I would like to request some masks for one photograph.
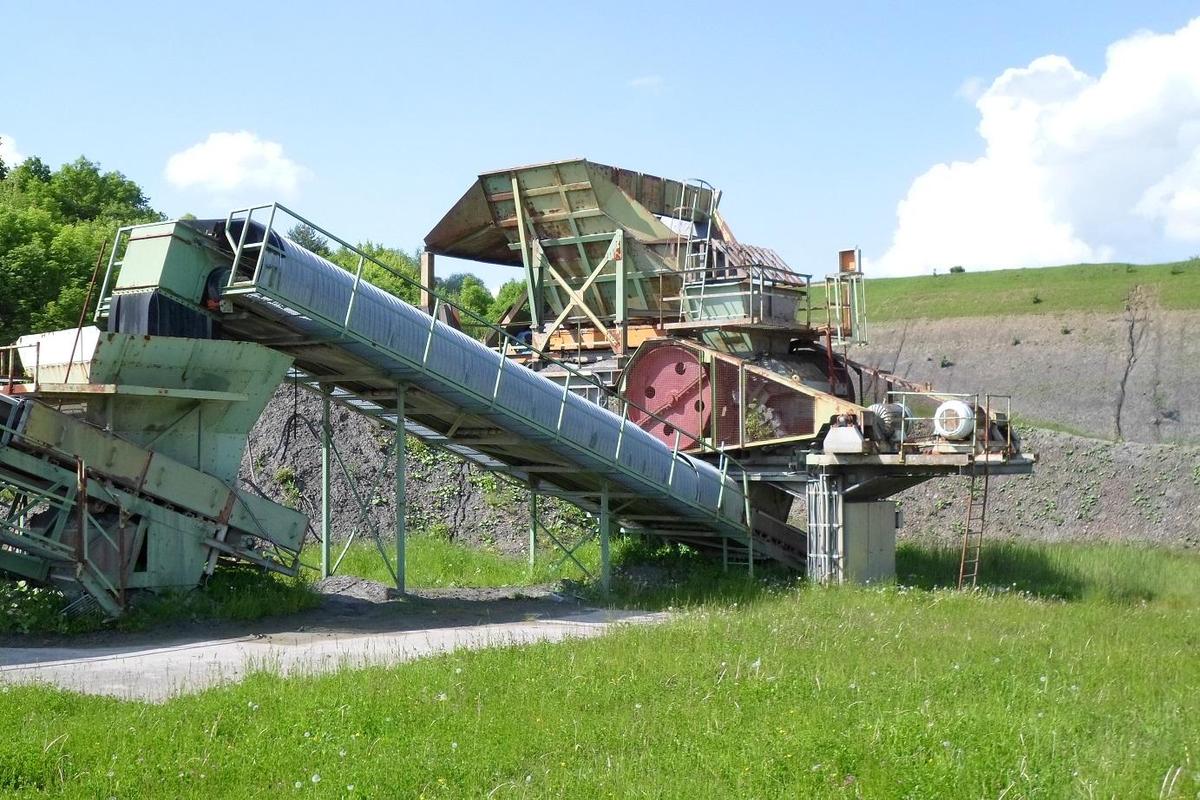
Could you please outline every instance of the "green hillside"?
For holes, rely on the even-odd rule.
[[[865,282],[869,322],[884,322],[907,319],[1029,314],[1050,314],[1073,311],[1120,312],[1134,286],[1143,286],[1154,294],[1161,307],[1172,309],[1200,309],[1200,257],[1184,262],[1144,266],[1121,264],[1086,264],[1047,268],[1002,270],[913,277],[869,279]],[[819,290],[814,298],[814,307],[823,304]]]

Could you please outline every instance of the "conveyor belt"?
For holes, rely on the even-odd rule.
[[[273,237],[257,275],[232,283],[221,292],[235,310],[222,321],[223,335],[259,342],[291,354],[312,384],[334,387],[335,399],[394,426],[397,422],[396,386],[406,386],[406,427],[416,435],[484,465],[572,493],[594,492],[606,484],[617,500],[613,515],[631,528],[746,541],[748,508],[741,485],[711,464],[673,450],[631,422],[516,363],[470,337],[286,239]]]

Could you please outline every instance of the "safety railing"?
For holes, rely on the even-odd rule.
[[[799,323],[798,313],[804,312],[803,326],[811,326],[810,275],[766,265],[742,266],[690,268],[682,271],[683,281],[678,299],[681,321],[718,323],[747,319],[754,323],[781,319],[787,323]],[[700,287],[699,294],[688,294],[689,287]],[[774,306],[778,303],[785,306],[777,311]],[[723,314],[720,310],[721,306],[727,307]],[[802,296],[803,306],[798,302]]]
[[[591,375],[543,351],[531,350],[529,345],[474,311],[414,279],[352,244],[278,203],[234,209],[227,215],[225,229],[234,267],[226,285],[227,290],[258,288],[276,222],[281,215],[307,227],[339,246],[357,262],[355,268],[350,270],[335,262],[331,262],[354,275],[354,281],[345,313],[340,320],[325,320],[330,324],[340,327],[344,335],[350,335],[353,309],[363,282],[364,269],[370,264],[417,291],[426,291],[434,301],[421,366],[427,366],[442,308],[453,308],[459,315],[498,337],[500,357],[490,399],[494,408],[505,369],[525,369],[509,360],[510,353],[536,353],[540,360],[564,370],[567,374],[555,434],[560,440],[568,395],[572,379],[589,385],[610,401],[608,410],[619,413],[621,424],[614,462],[617,462],[632,408],[651,419],[667,422]],[[748,534],[752,527],[750,507],[748,470],[726,454],[725,448],[703,443],[696,449],[716,455],[722,466],[722,494],[731,463],[740,471],[743,514],[742,524]],[[254,218],[255,212],[264,212],[267,220],[261,231],[261,239],[256,243],[248,233],[257,224]],[[254,252],[253,271],[239,273],[248,247]],[[685,453],[676,446],[672,452],[673,462],[683,457]],[[702,509],[707,513],[722,519],[719,503],[717,509]],[[242,224],[236,237],[230,232],[236,221]]]
[[[953,444],[970,445],[972,453],[991,452],[993,444],[998,444],[991,437],[991,427],[1001,421],[999,416],[1003,414],[1003,425],[997,425],[1003,436],[1003,453],[1010,454],[1013,450],[1011,427],[1011,395],[985,393],[981,402],[979,393],[958,393],[903,391],[888,391],[887,402],[900,404],[907,411],[901,416],[900,437],[900,452],[903,457],[907,450],[917,450],[935,437],[935,420],[937,408],[949,400],[960,400],[969,406],[973,415],[970,436],[949,441]],[[931,405],[933,409],[929,414],[914,413],[914,407]],[[1001,401],[1004,410],[1000,412]]]
[[[0,386],[5,393],[12,394],[15,385],[28,383],[31,376],[34,386],[40,384],[40,342],[35,342],[31,345],[9,345],[0,347]],[[32,350],[34,355],[32,365],[26,363],[26,358],[20,354],[22,350],[28,351]]]
[[[834,344],[841,345],[856,344],[866,344],[866,310],[865,283],[861,272],[848,272],[828,275],[825,280],[825,288],[827,323]]]
[[[93,318],[93,322],[98,322],[110,312],[111,296],[109,290],[113,283],[114,277],[120,270],[123,265],[123,255],[130,240],[132,231],[139,226],[126,226],[118,229],[116,233],[98,298]]]

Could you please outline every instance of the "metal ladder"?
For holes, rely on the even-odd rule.
[[[712,185],[701,179],[689,179],[681,184],[680,204],[676,209],[676,228],[677,234],[675,248],[684,283],[701,282],[701,306],[707,283],[707,274],[704,270],[709,267],[713,225],[720,194]],[[701,196],[706,189],[709,193],[709,201],[707,209],[700,208]],[[680,304],[680,321],[684,321],[685,303]],[[698,227],[702,219],[704,227],[703,236],[699,235]],[[685,237],[684,228],[690,229],[691,233]],[[688,200],[689,189],[691,193],[690,206]]]
[[[967,514],[965,527],[963,532],[959,574],[958,579],[958,588],[976,587],[980,569],[981,551],[986,519],[989,477],[987,462],[983,461],[982,474],[974,470],[971,475],[967,500]]]

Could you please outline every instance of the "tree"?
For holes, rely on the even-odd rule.
[[[377,287],[411,304],[417,304],[419,300],[419,270],[416,257],[399,249],[368,241],[359,244],[358,249],[385,265],[383,268],[369,260],[363,264],[363,278]],[[358,253],[342,247],[328,258],[353,273],[357,270],[359,258]]]
[[[8,343],[22,334],[76,326],[87,292],[87,285],[103,246],[120,226],[163,219],[150,205],[141,188],[118,172],[102,172],[99,165],[82,158],[53,171],[37,157],[31,157],[7,171],[0,181],[0,344]]]
[[[523,279],[512,279],[502,284],[488,311],[488,319],[494,323],[499,322],[504,315],[514,303],[525,298],[527,292],[526,283]]]
[[[958,274],[965,273],[965,269],[962,265],[952,266],[948,271],[952,274]]]
[[[333,253],[329,241],[308,224],[299,223],[287,232],[287,237],[297,244],[314,253],[328,259]]]
[[[454,273],[445,278],[438,278],[436,281],[436,290],[445,295],[457,295],[461,290],[465,281],[469,278],[476,277],[468,273],[460,273]]]
[[[452,297],[457,303],[481,318],[488,319],[488,313],[494,300],[493,296],[480,279],[469,273],[464,278],[456,297]]]
[[[64,165],[49,177],[48,185],[50,195],[63,221],[85,221],[103,218],[113,220],[158,216],[149,205],[148,200],[139,186],[119,172],[100,173],[99,165],[81,157],[74,162]]]

